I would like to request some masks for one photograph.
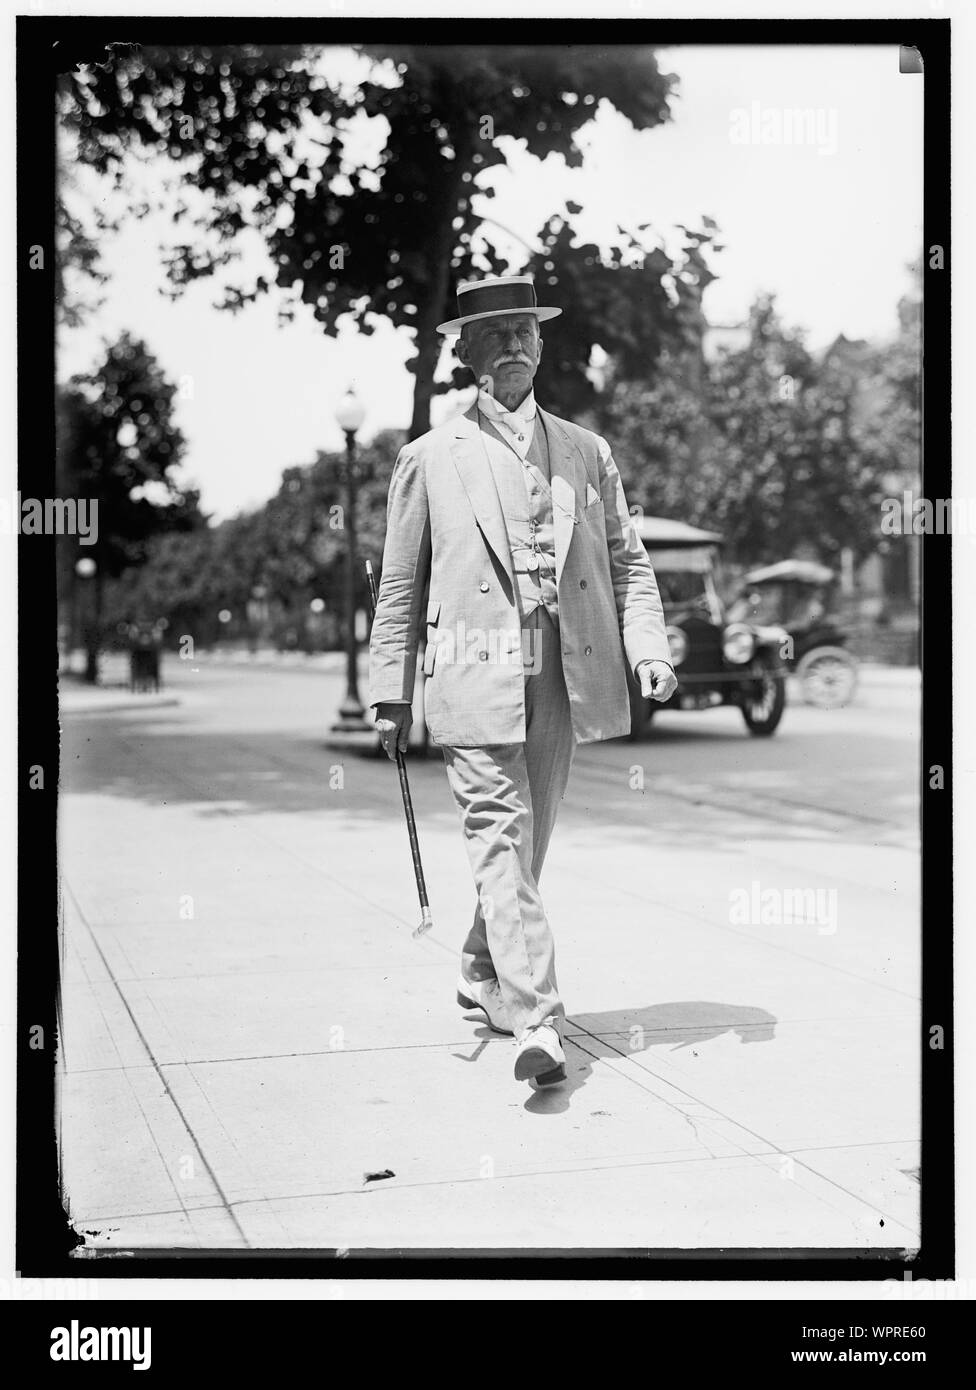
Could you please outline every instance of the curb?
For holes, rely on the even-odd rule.
[[[124,698],[101,700],[75,700],[70,697],[66,700],[62,695],[59,699],[59,713],[66,715],[84,715],[104,713],[114,713],[179,706],[182,702],[178,696],[155,696]]]

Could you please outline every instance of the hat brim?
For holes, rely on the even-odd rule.
[[[435,331],[447,335],[460,333],[461,328],[468,323],[495,317],[523,314],[533,314],[539,322],[559,316],[562,312],[561,308],[535,306],[523,308],[511,308],[487,311],[457,318],[438,325]]]

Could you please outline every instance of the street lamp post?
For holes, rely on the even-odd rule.
[[[345,474],[345,504],[343,526],[346,542],[347,577],[345,598],[346,692],[338,711],[338,720],[332,731],[338,733],[362,733],[371,731],[371,726],[366,722],[364,709],[358,690],[356,623],[356,585],[357,563],[356,511],[357,505],[356,435],[365,417],[365,409],[351,387],[346,392],[335,413],[336,420],[345,435],[346,447]]]
[[[86,659],[84,678],[90,684],[98,684],[98,664],[100,609],[99,576],[96,563],[91,557],[82,557],[77,560],[75,567],[76,576],[85,582],[83,590],[84,596],[84,613],[82,621],[82,630]],[[88,597],[91,589],[95,590],[93,601]]]

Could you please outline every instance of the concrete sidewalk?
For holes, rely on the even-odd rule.
[[[67,722],[62,832],[65,961],[61,1136],[72,1220],[90,1247],[363,1248],[914,1248],[918,1243],[916,864],[895,832],[770,815],[771,773],[758,775],[754,801],[734,806],[663,776],[635,794],[632,746],[581,750],[543,886],[557,936],[561,986],[568,1009],[568,1085],[539,1093],[512,1078],[513,1046],[454,1004],[457,955],[474,897],[456,819],[437,762],[411,768],[437,925],[418,941],[412,878],[389,766],[380,760],[338,760],[302,730],[288,740],[257,729],[251,710],[234,713],[223,687],[177,710],[147,710],[143,719]],[[730,921],[730,886],[831,884],[840,894],[836,931]],[[277,682],[280,693],[312,683]]]

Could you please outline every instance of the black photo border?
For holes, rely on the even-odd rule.
[[[16,1261],[22,1277],[173,1278],[405,1279],[858,1280],[951,1279],[954,1275],[951,544],[948,535],[928,539],[922,550],[922,739],[920,767],[922,849],[921,1170],[921,1248],[914,1256],[885,1249],[813,1250],[266,1250],[78,1251],[61,1203],[55,1117],[55,1046],[59,1023],[59,891],[56,841],[59,747],[54,536],[19,539],[18,748],[17,1172]],[[493,27],[487,20],[244,17],[46,16],[17,18],[17,117],[18,485],[24,495],[55,496],[55,296],[54,292],[55,86],[57,74],[81,62],[102,62],[106,44],[358,43],[484,44]],[[494,29],[505,44],[647,43],[663,49],[683,45],[910,45],[918,49],[924,62],[924,206],[922,259],[924,345],[923,496],[950,498],[950,23],[946,19],[852,20],[558,20],[505,21]],[[946,791],[930,790],[927,770],[935,763],[946,768]],[[30,769],[39,764],[48,772],[43,790],[30,790]],[[45,270],[30,269],[30,247],[46,247]],[[945,269],[930,267],[928,248],[937,244],[945,250]],[[930,1029],[945,1033],[941,1050],[930,1046]]]

